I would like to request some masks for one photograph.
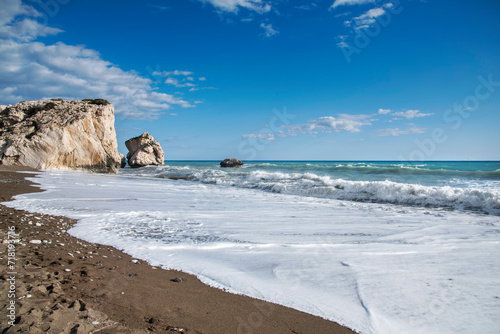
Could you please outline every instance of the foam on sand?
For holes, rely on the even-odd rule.
[[[85,240],[112,245],[152,264],[178,269],[195,274],[208,284],[288,306],[338,322],[363,333],[498,333],[500,329],[500,217],[422,207],[367,203],[266,192],[258,190],[135,176],[100,175],[58,171],[43,173],[38,180],[48,192],[22,195],[7,205],[39,212],[64,215],[81,220],[69,233]]]

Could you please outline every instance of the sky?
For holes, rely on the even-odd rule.
[[[500,0],[315,0],[119,0],[0,0],[0,105],[14,104],[23,100],[104,98],[114,104],[119,151],[126,154],[125,140],[148,131],[163,146],[166,160],[220,160],[231,157],[247,160],[500,160]]]

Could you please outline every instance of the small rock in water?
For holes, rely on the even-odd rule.
[[[220,166],[223,167],[240,167],[244,164],[242,161],[235,158],[228,158],[226,159],[220,163]]]

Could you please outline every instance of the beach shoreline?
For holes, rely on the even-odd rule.
[[[240,295],[229,293],[203,284],[195,276],[178,271],[155,268],[143,261],[135,259],[113,247],[85,242],[71,236],[66,232],[77,220],[40,214],[10,208],[0,204],[2,239],[8,240],[7,232],[12,228],[19,235],[20,243],[14,243],[15,259],[13,269],[7,269],[7,241],[2,242],[2,279],[5,286],[14,281],[15,298],[11,298],[6,294],[1,295],[2,323],[2,333],[26,332],[117,333],[141,333],[154,332],[177,333],[354,333],[348,329],[330,321],[283,306]],[[41,190],[33,183],[24,179],[35,174],[18,172],[37,172],[33,169],[0,166],[0,200],[4,202],[19,194]],[[14,326],[9,326],[9,306],[15,301]]]

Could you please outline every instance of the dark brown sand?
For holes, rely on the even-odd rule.
[[[352,331],[332,322],[289,308],[212,288],[202,283],[194,276],[174,270],[163,270],[134,259],[120,251],[108,246],[84,242],[65,233],[75,221],[67,218],[38,214],[12,209],[0,204],[1,273],[0,279],[2,287],[0,301],[1,333],[131,333],[211,333],[215,334],[288,333],[353,333]],[[24,178],[27,174],[15,172],[20,168],[0,166],[0,201],[9,201],[13,195],[40,190]],[[14,227],[20,241],[14,244],[15,260],[8,264],[8,230]],[[12,314],[14,326],[9,325],[9,314]],[[10,305],[14,301],[15,311]]]

